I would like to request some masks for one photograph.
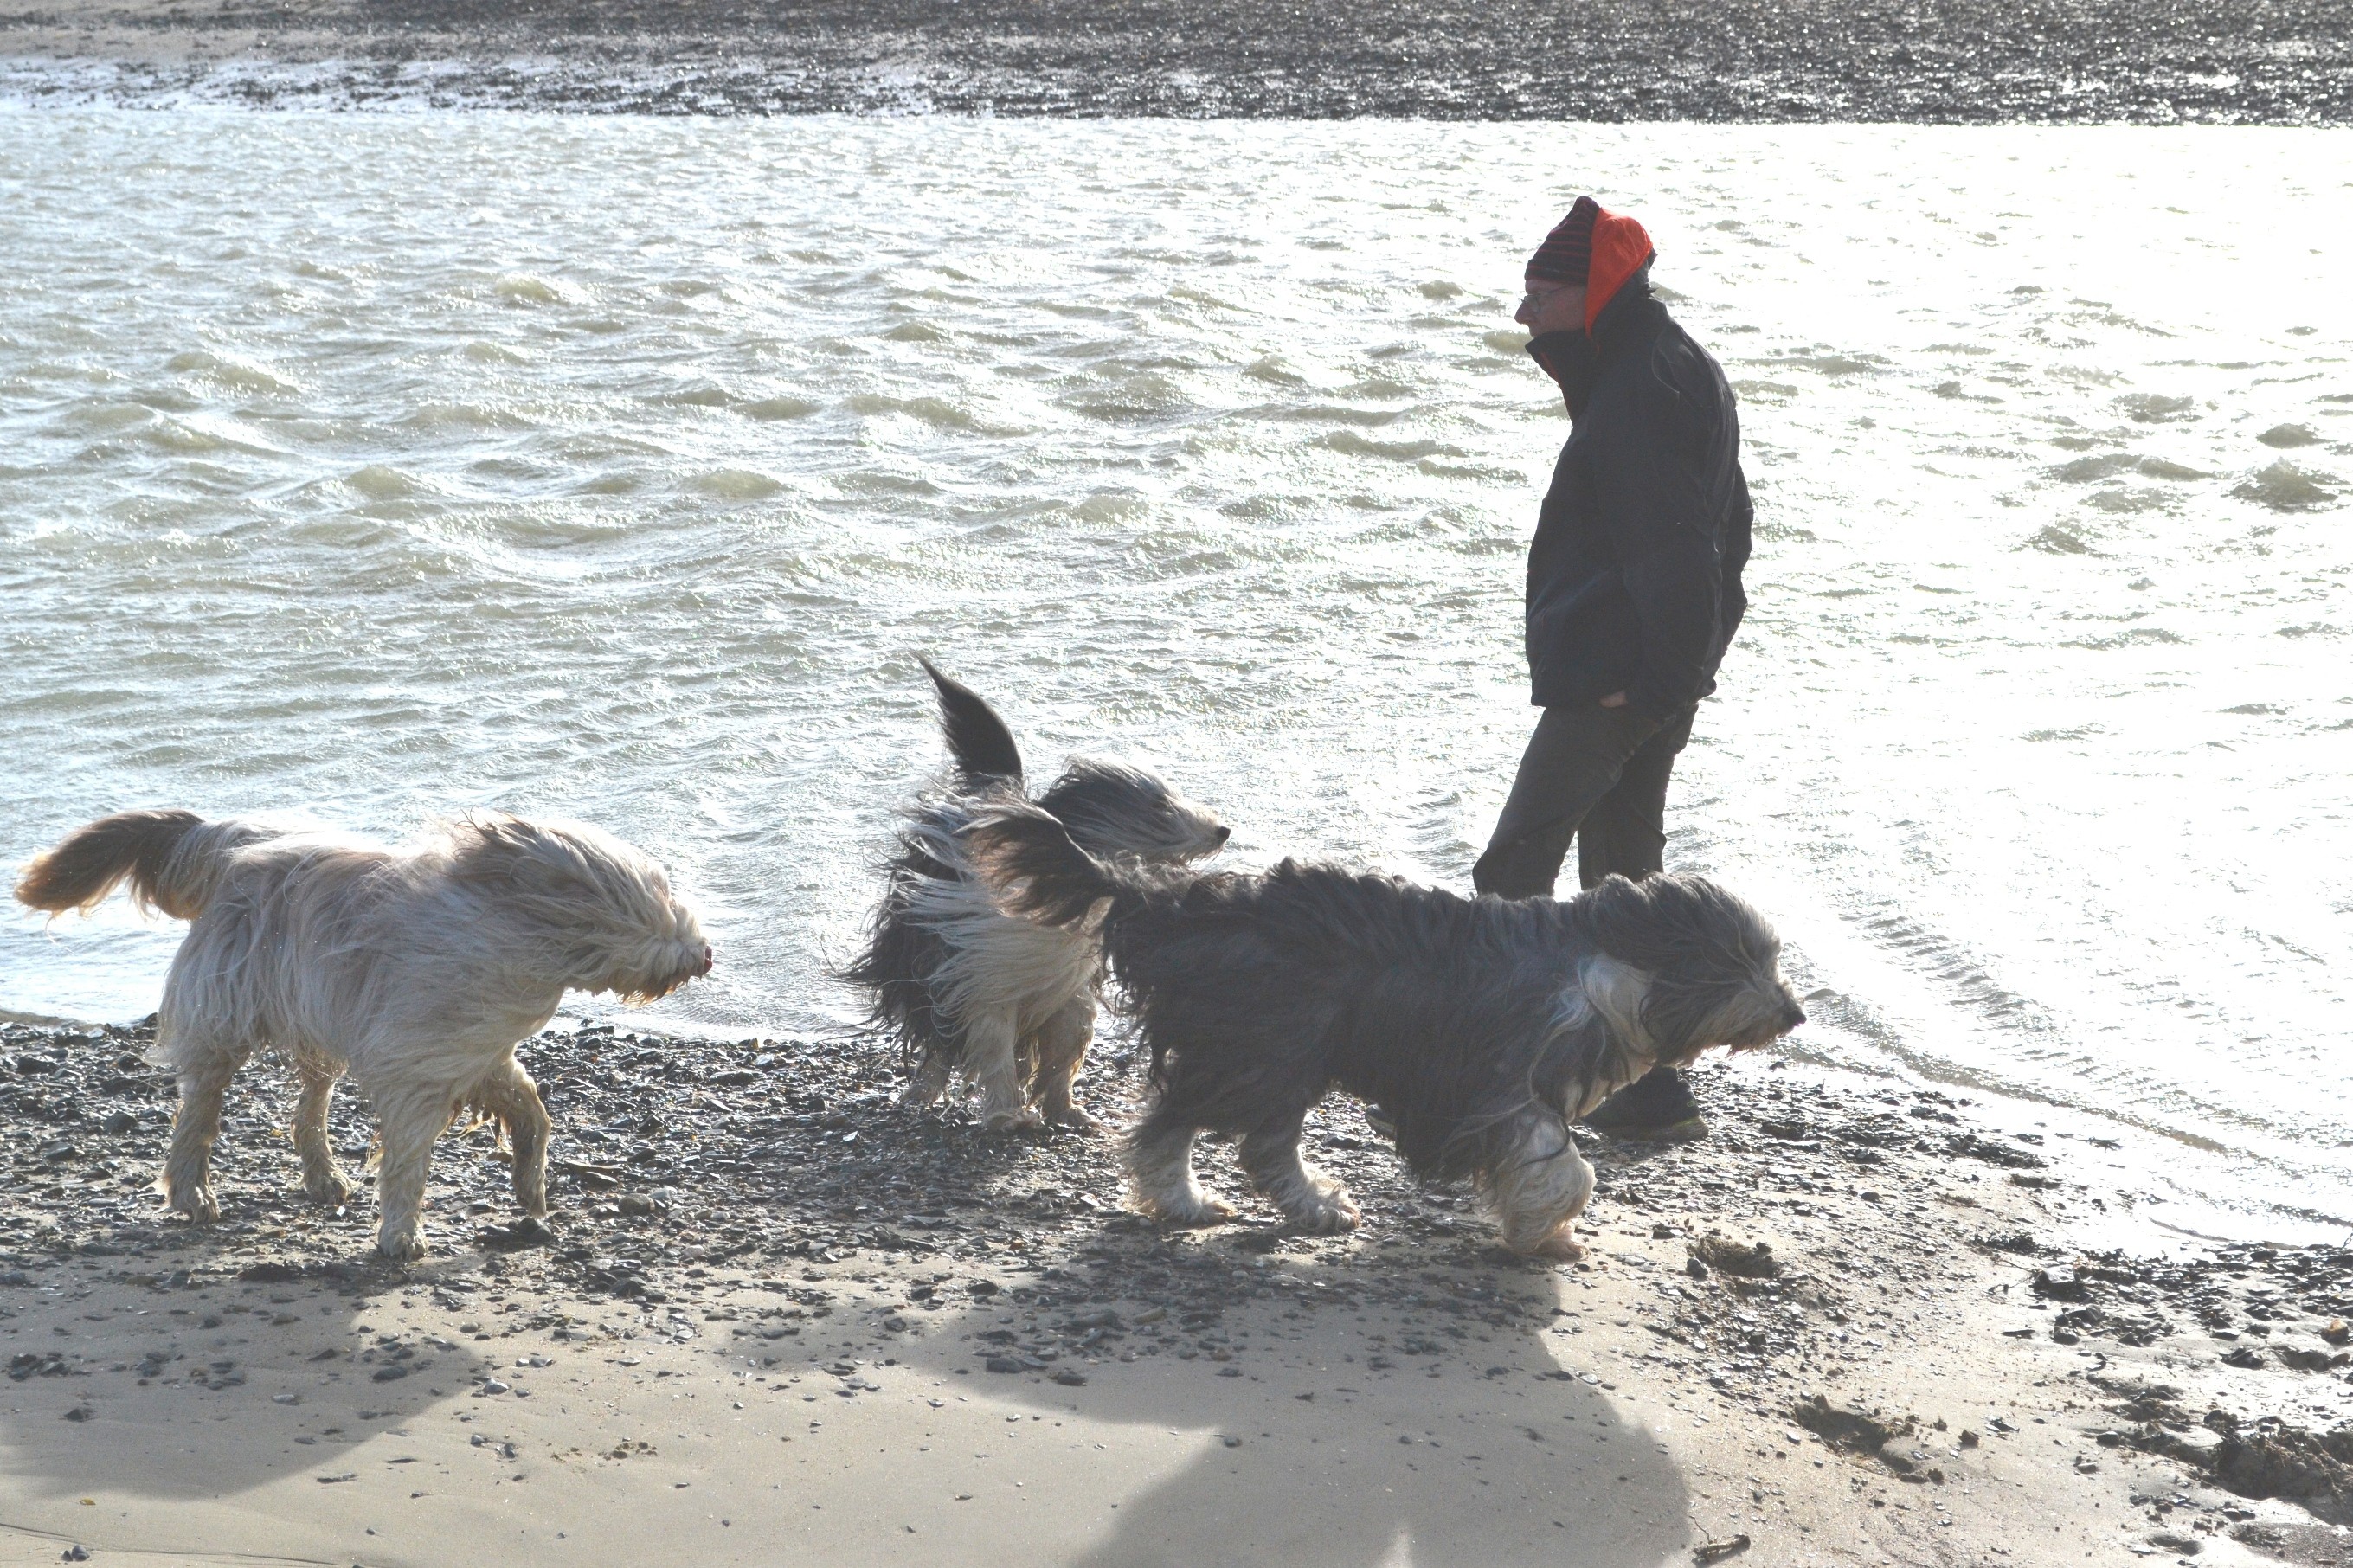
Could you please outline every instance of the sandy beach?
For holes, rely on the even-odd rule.
[[[570,0],[520,5],[454,0],[391,6],[357,0],[231,0],[198,9],[164,0],[54,0],[0,12],[0,91],[34,101],[221,102],[264,106],[391,104],[649,113],[888,112],[1482,120],[2345,124],[2353,112],[2353,30],[2340,0],[2289,0],[2249,11],[2211,0],[2153,7],[2130,0],[1965,1],[1935,6],[1610,2],[1568,8],[1517,0],[1472,5],[1410,0],[1269,6],[1221,0],[1080,5],[1076,0],[815,0],[795,5],[732,0],[677,6]]]
[[[405,1268],[372,1258],[367,1199],[332,1215],[301,1201],[269,1068],[243,1079],[220,1157],[223,1222],[197,1232],[164,1215],[151,1187],[172,1105],[136,1029],[0,1030],[8,1128],[0,1221],[0,1342],[8,1356],[0,1560],[437,1563],[488,1552],[515,1563],[1001,1562],[1110,1564],[1831,1563],[2347,1562],[2353,1500],[2346,1332],[2353,1249],[2178,1245],[2146,1257],[2104,1246],[2124,1197],[2095,1142],[2025,1131],[1953,1097],[1759,1057],[1698,1075],[1715,1135],[1697,1145],[1588,1144],[1602,1176],[1577,1265],[1542,1267],[1502,1255],[1465,1192],[1420,1190],[1345,1098],[1310,1124],[1310,1148],[1358,1193],[1366,1225],[1342,1239],[1286,1234],[1212,1146],[1204,1171],[1245,1213],[1221,1229],[1165,1233],[1126,1211],[1100,1136],[986,1137],[964,1111],[897,1109],[897,1064],[868,1042],[689,1041],[588,1028],[526,1045],[558,1125],[551,1229],[520,1229],[487,1131],[444,1142],[430,1201],[436,1255]],[[1109,1051],[1090,1076],[1099,1109],[1132,1111],[1136,1072]],[[334,1142],[357,1164],[367,1122],[343,1104]]]

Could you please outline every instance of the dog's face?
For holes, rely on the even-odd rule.
[[[1214,854],[1229,838],[1231,831],[1208,811],[1188,801],[1153,773],[1118,764],[1082,759],[1075,762],[1036,804],[1061,821],[1078,845],[1097,857],[1127,856],[1161,863],[1184,863]]]
[[[659,998],[710,973],[715,962],[714,950],[702,934],[695,910],[672,891],[662,867],[642,859],[632,890],[638,893],[635,938],[612,944],[609,965],[600,984],[586,984],[585,989],[614,991],[630,1003],[646,1003]]]
[[[691,907],[673,892],[664,868],[628,844],[584,824],[540,822],[485,813],[453,827],[454,843],[465,873],[544,930],[565,984],[582,990],[617,993],[628,1002],[652,1001],[710,972],[715,958]]]
[[[1768,922],[1744,900],[1701,877],[1659,875],[1637,884],[1614,877],[1579,899],[1580,914],[1590,920],[1594,939],[1605,952],[1645,974],[1640,1017],[1661,1063],[1681,1064],[1716,1046],[1739,1050],[1759,1047],[1786,1035],[1806,1021],[1803,1008],[1778,972],[1779,940]]]

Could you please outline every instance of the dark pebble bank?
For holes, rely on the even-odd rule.
[[[1567,6],[1543,0],[1336,0],[1291,5],[1240,0],[713,0],[690,5],[563,0],[517,7],[498,0],[259,5],[232,0],[203,10],[143,6],[0,14],[0,58],[61,57],[112,66],[111,78],[18,71],[16,93],[127,99],[192,93],[274,106],[391,100],[599,112],[773,114],[837,111],[1026,115],[1482,120],[2335,124],[2353,120],[2353,5],[2331,0],[1955,0],[1826,4],[1769,0],[1611,0]]]

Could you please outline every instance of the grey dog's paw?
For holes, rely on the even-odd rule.
[[[1152,1216],[1167,1225],[1181,1227],[1202,1227],[1221,1225],[1235,1218],[1239,1212],[1234,1205],[1203,1194],[1190,1200],[1155,1205]]]
[[[1033,1130],[1042,1127],[1044,1121],[1042,1113],[1033,1107],[1024,1106],[1019,1108],[988,1112],[983,1119],[984,1130],[995,1133],[1009,1132]]]
[[[1344,1189],[1336,1186],[1312,1202],[1302,1205],[1288,1216],[1299,1230],[1313,1234],[1335,1234],[1356,1229],[1361,1221],[1361,1211]]]

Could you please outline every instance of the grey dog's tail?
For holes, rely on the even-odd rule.
[[[1141,907],[1164,879],[1135,866],[1100,860],[1077,844],[1059,817],[1026,802],[1000,797],[988,803],[962,831],[965,853],[972,867],[1004,913],[1053,927],[1093,929]]]
[[[209,902],[222,858],[230,851],[269,833],[252,824],[234,821],[208,825],[193,811],[148,810],[119,813],[81,826],[26,866],[15,888],[15,897],[28,907],[54,913],[76,909],[88,913],[127,879],[134,903],[174,918],[192,919]]]
[[[942,727],[962,785],[967,793],[1006,783],[1019,784],[1025,771],[1018,745],[1008,725],[983,697],[919,656],[919,660],[934,685],[940,706]]]

